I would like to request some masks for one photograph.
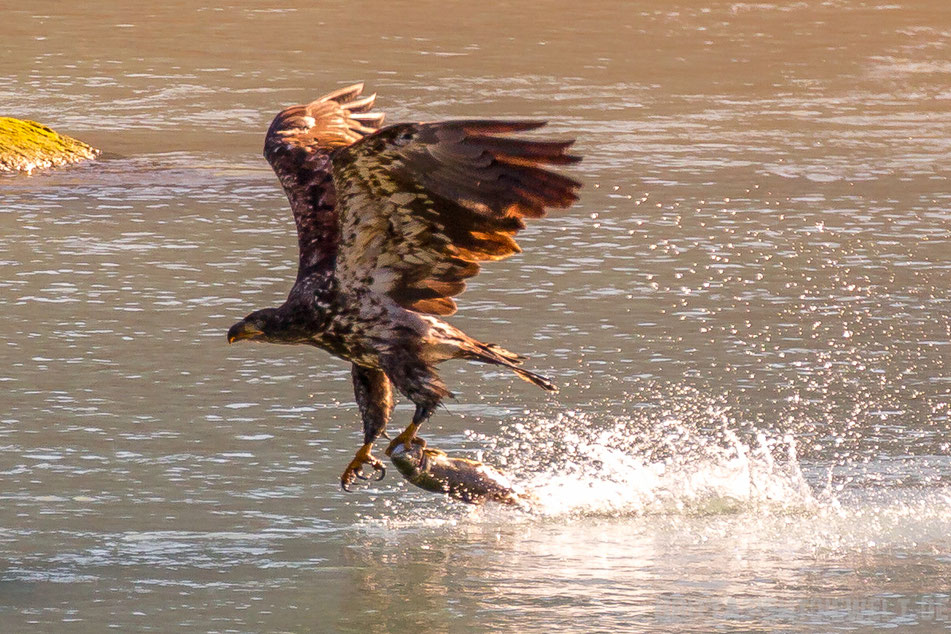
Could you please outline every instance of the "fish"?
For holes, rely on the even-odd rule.
[[[420,488],[431,492],[445,494],[452,498],[469,504],[480,505],[490,501],[519,508],[523,510],[531,510],[533,496],[529,492],[513,483],[508,476],[496,469],[481,462],[465,458],[451,457],[445,452],[436,448],[413,445],[411,450],[400,444],[390,455],[392,463],[406,480]]]

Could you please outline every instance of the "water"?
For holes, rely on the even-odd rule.
[[[491,7],[415,3],[226,5],[174,2],[130,12],[122,4],[6,6],[0,30],[0,111],[42,121],[106,150],[108,159],[78,168],[0,179],[0,297],[4,306],[0,410],[0,630],[325,631],[803,631],[940,630],[951,624],[951,376],[951,193],[951,16],[942,0],[916,2],[730,3],[551,3]],[[463,297],[454,325],[532,356],[531,368],[555,378],[563,390],[553,398],[507,375],[463,363],[442,368],[457,397],[423,429],[432,444],[459,455],[480,456],[537,491],[537,514],[466,507],[414,489],[392,473],[380,484],[346,495],[336,481],[361,439],[346,365],[313,350],[225,344],[225,330],[247,311],[281,302],[296,269],[296,242],[286,202],[260,152],[264,131],[277,108],[364,79],[392,121],[468,116],[546,117],[555,136],[576,138],[585,160],[573,173],[585,181],[581,204],[527,229],[520,257],[488,266]]]

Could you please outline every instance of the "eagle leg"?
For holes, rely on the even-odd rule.
[[[373,479],[377,481],[382,480],[386,471],[381,461],[372,456],[372,447],[375,440],[381,435],[385,435],[385,429],[395,404],[390,381],[381,370],[363,367],[353,364],[352,371],[355,398],[361,413],[364,433],[364,444],[358,451],[341,476],[341,487],[348,492],[355,479],[368,480]],[[364,464],[369,464],[378,475],[374,478],[363,474],[362,468]]]
[[[387,456],[391,456],[394,450],[401,444],[408,450],[412,450],[412,444],[425,445],[425,441],[415,435],[422,423],[429,419],[443,399],[451,394],[432,366],[426,363],[410,350],[403,349],[382,359],[382,366],[388,378],[399,391],[415,403],[416,408],[412,421],[389,445],[385,452]]]

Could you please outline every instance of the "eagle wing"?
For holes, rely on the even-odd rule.
[[[580,157],[566,153],[574,141],[539,141],[515,138],[505,134],[539,128],[546,123],[471,120],[392,125],[334,151],[331,158],[341,234],[335,274],[342,289],[366,288],[388,295],[405,308],[435,315],[450,315],[457,309],[452,297],[464,291],[466,279],[478,274],[480,261],[499,260],[521,251],[513,238],[525,225],[523,219],[544,216],[547,207],[569,207],[576,199],[580,182],[543,168],[547,165],[575,163]]]
[[[336,148],[353,143],[376,131],[382,124],[385,114],[371,111],[376,94],[362,97],[363,83],[346,87],[325,95],[307,104],[290,106],[278,113],[271,124],[265,139],[264,155],[279,178],[291,204],[298,233],[300,257],[298,280],[335,255],[339,235],[329,154]]]

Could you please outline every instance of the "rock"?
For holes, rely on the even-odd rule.
[[[5,117],[0,117],[0,171],[17,171],[30,172],[35,169],[66,165],[84,160],[94,159],[101,154],[99,150],[77,140],[57,133],[48,127],[32,121]]]

